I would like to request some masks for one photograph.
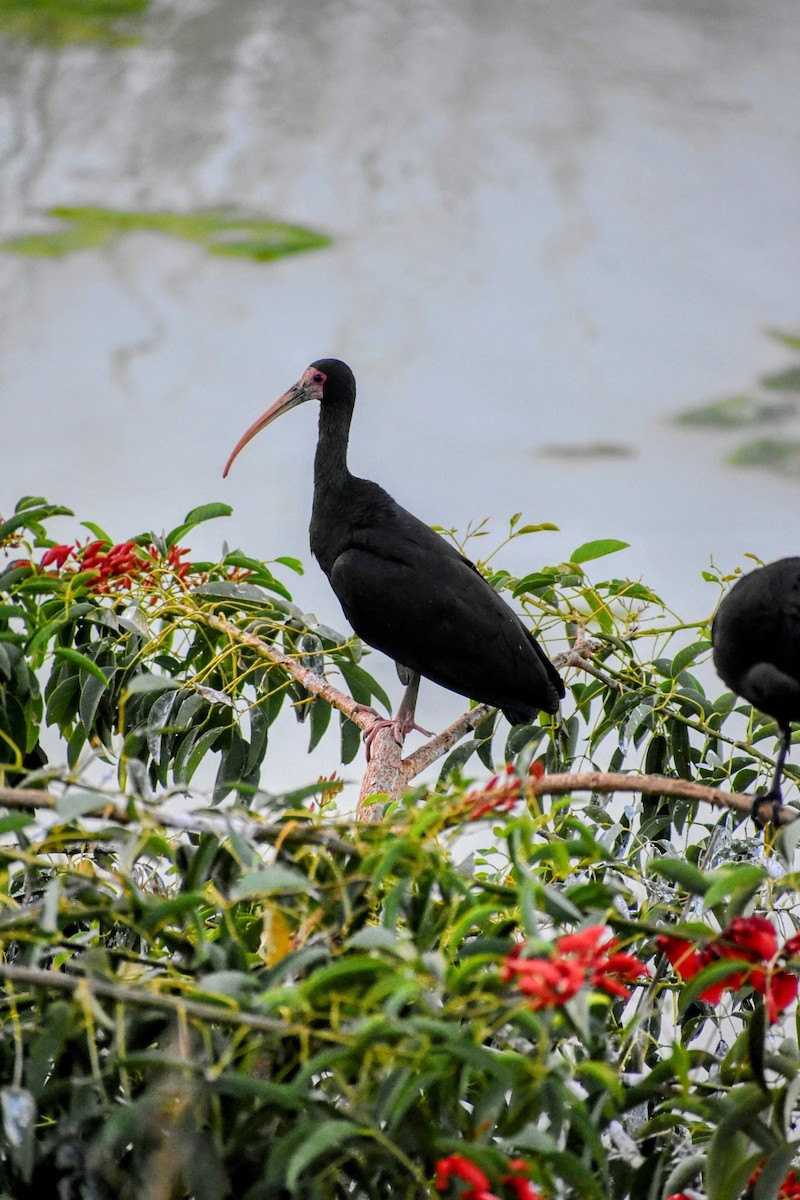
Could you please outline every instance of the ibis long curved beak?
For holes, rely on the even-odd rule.
[[[223,471],[223,478],[226,477],[234,461],[244,446],[262,430],[279,416],[302,403],[312,399],[320,400],[322,393],[320,385],[310,377],[308,370],[299,381],[283,395],[245,431],[232,451]]]

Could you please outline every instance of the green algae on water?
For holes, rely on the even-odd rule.
[[[9,239],[0,244],[0,249],[13,253],[44,257],[60,257],[77,251],[100,248],[126,233],[148,231],[195,242],[213,254],[262,262],[330,245],[332,240],[327,236],[299,226],[256,217],[241,217],[219,210],[206,210],[192,213],[160,212],[132,212],[92,207],[57,207],[48,210],[48,215],[66,224],[66,228]]]
[[[0,0],[0,35],[23,38],[54,48],[73,43],[95,42],[114,48],[118,48],[137,44],[139,39],[127,30],[132,21],[147,10],[151,0]]]

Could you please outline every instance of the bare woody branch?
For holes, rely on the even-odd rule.
[[[592,792],[602,795],[621,793],[656,795],[705,803],[746,816],[751,814],[754,798],[750,793],[740,794],[685,780],[661,776],[594,772],[544,775],[541,779],[528,779],[523,787],[529,796],[549,795],[566,796],[579,792]],[[335,833],[299,822],[269,823],[235,817],[210,818],[198,815],[173,813],[163,807],[147,807],[140,813],[117,809],[110,800],[105,812],[86,815],[110,815],[116,823],[127,824],[140,819],[187,832],[207,832],[223,838],[233,833],[259,841],[320,845],[340,853],[353,853],[353,844]],[[42,809],[57,810],[60,799],[52,793],[33,789],[0,788],[0,805],[13,809]],[[510,778],[508,785],[498,788],[477,790],[468,794],[471,807],[483,800],[496,800],[510,788],[516,787],[516,781]],[[777,809],[776,824],[782,827],[800,818],[800,810],[783,804]],[[363,820],[371,817],[362,808],[358,814]],[[390,731],[383,731],[379,736],[392,740]]]
[[[725,808],[746,816],[750,815],[754,799],[753,795],[735,793],[685,780],[654,775],[619,774],[599,772],[585,772],[576,774],[551,774],[525,784],[530,795],[569,795],[575,792],[589,791],[607,795],[620,792],[647,795],[663,795],[671,798],[703,802],[718,808]],[[800,816],[800,810],[782,804],[777,810],[775,823],[779,826],[789,825]]]

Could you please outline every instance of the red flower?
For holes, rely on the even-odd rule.
[[[794,1169],[788,1172],[781,1185],[776,1200],[800,1200],[800,1177]],[[748,1181],[748,1187],[753,1190],[763,1169],[763,1161],[752,1173]]]
[[[504,1175],[500,1181],[514,1193],[514,1200],[542,1200],[541,1193],[535,1190],[529,1179],[520,1176],[523,1171],[526,1175],[530,1170],[530,1166],[525,1159],[514,1159],[508,1161],[508,1166],[511,1173]]]
[[[180,548],[176,546],[171,546],[168,552],[166,560],[166,565],[171,568],[173,572],[182,581],[193,568],[193,564],[189,562],[182,563],[180,559],[191,551],[187,548]]]
[[[700,992],[700,1000],[716,1004],[726,990],[736,990],[747,984],[764,997],[768,1020],[773,1024],[783,1010],[790,1005],[798,994],[798,978],[792,974],[775,966],[778,957],[777,936],[771,922],[762,917],[735,918],[720,935],[698,950],[691,942],[662,935],[657,938],[657,944],[682,979],[690,979],[710,963],[727,959],[743,959],[751,965],[736,971]],[[800,944],[800,936],[796,935],[785,944],[782,953],[791,955]]]
[[[690,942],[661,935],[656,939],[658,946],[666,956],[682,979],[689,980],[711,963],[726,958],[737,959],[746,957],[745,953],[715,941],[699,950]],[[700,993],[699,999],[713,1004],[718,1002],[725,990],[736,990],[741,986],[748,972],[744,970],[732,973],[716,983],[712,984]]]
[[[786,941],[782,950],[782,955],[789,957],[800,957],[800,931]]]
[[[135,543],[130,541],[116,544],[107,549],[108,543],[101,540],[96,540],[85,547],[80,553],[81,570],[95,570],[100,577],[89,585],[92,591],[101,594],[109,593],[109,582],[113,581],[119,588],[128,589],[132,587],[134,578],[142,574],[145,563]]]
[[[754,968],[749,974],[748,982],[764,997],[767,1016],[770,1023],[774,1023],[785,1009],[796,999],[798,992],[798,978],[790,973],[779,969],[765,970]]]
[[[649,975],[649,969],[636,956],[615,950],[619,942],[612,937],[608,937],[607,932],[603,926],[591,926],[576,934],[565,935],[558,939],[556,945],[559,952],[577,954],[588,970],[592,985],[622,998],[627,998],[630,994],[623,982],[632,982]]]
[[[55,563],[59,569],[63,567],[64,563],[74,549],[71,545],[62,544],[51,547],[43,554],[40,566],[45,567]]]
[[[454,1154],[436,1162],[435,1186],[438,1191],[444,1190],[451,1175],[464,1180],[475,1187],[486,1189],[489,1185],[489,1180],[485,1173],[475,1164],[463,1155]]]
[[[735,948],[736,954],[724,953],[728,957],[740,957],[762,962],[774,958],[777,952],[777,937],[771,922],[764,917],[752,916],[747,918],[736,917],[721,935],[721,941]]]
[[[577,933],[564,935],[559,938],[556,944],[559,950],[564,953],[577,953],[583,955],[593,955],[597,950],[600,940],[606,932],[604,926],[591,926]]]
[[[515,969],[518,974],[517,987],[520,993],[532,999],[531,1007],[535,1010],[562,1006],[577,993],[586,981],[587,975],[585,965],[577,960],[540,958],[529,958],[516,961]]]
[[[556,941],[554,953],[547,957],[521,958],[522,944],[517,945],[504,960],[500,978],[506,983],[517,975],[517,987],[522,994],[532,998],[532,1009],[561,1006],[587,983],[612,995],[627,999],[630,993],[625,984],[649,975],[648,967],[634,956],[616,951],[617,941],[601,926],[594,926],[574,934],[565,935]]]
[[[467,1190],[461,1193],[461,1200],[500,1200],[494,1194],[489,1191],[489,1180],[485,1173],[470,1160],[458,1153],[438,1161],[436,1165],[435,1186],[438,1191],[444,1191],[451,1176],[462,1179],[471,1185]]]
[[[494,775],[484,788],[482,793],[468,814],[468,820],[476,820],[492,812],[510,812],[521,796],[521,784],[519,778],[515,774],[515,767],[509,762],[505,768],[505,778],[501,775]],[[493,796],[487,796],[488,792],[494,792]]]

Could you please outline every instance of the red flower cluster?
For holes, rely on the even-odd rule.
[[[564,936],[556,940],[554,953],[547,957],[522,958],[523,943],[517,944],[504,961],[501,976],[504,983],[516,977],[517,987],[522,994],[531,998],[531,1006],[534,1010],[562,1006],[586,984],[614,996],[627,999],[631,992],[626,985],[650,975],[648,967],[637,957],[617,950],[618,942],[601,926],[591,926],[579,933]]]
[[[183,582],[193,568],[192,563],[180,561],[190,550],[171,546],[163,559],[154,545],[145,549],[130,541],[111,545],[101,538],[83,546],[62,544],[51,547],[42,555],[40,566],[44,568],[54,565],[60,572],[70,557],[74,555],[75,563],[70,569],[72,574],[81,571],[95,571],[97,577],[87,586],[97,594],[107,594],[113,590],[130,590],[137,578],[146,586],[151,586],[156,582],[151,570],[156,564],[172,573],[173,577]]]
[[[468,814],[468,820],[476,820],[492,812],[510,812],[522,795],[521,780],[517,775],[513,764],[507,763],[503,774],[493,776],[481,791],[480,799],[476,801]],[[544,765],[539,761],[532,763],[528,774],[535,779],[540,779],[544,774]]]
[[[309,811],[313,811],[317,809],[321,810],[343,791],[345,785],[343,780],[338,776],[336,770],[328,776],[320,775],[317,779],[317,783],[323,785],[320,796],[318,800],[313,799],[309,801],[308,806]]]
[[[740,960],[749,965],[732,972],[700,993],[700,999],[715,1005],[726,990],[734,991],[747,984],[764,997],[768,1019],[773,1024],[798,995],[798,977],[778,966],[778,959],[800,955],[800,934],[796,934],[778,951],[777,935],[772,925],[765,917],[753,916],[748,918],[736,917],[719,936],[698,950],[692,942],[664,935],[657,937],[657,944],[682,979],[689,980],[711,963],[726,960]]]
[[[110,547],[102,540],[97,540],[86,546],[80,553],[80,570],[96,570],[99,576],[90,586],[92,590],[98,593],[109,592],[112,583],[121,589],[128,590],[132,587],[134,578],[140,575],[145,564],[134,542],[123,542]]]
[[[787,1174],[780,1187],[776,1200],[800,1200],[800,1175],[793,1169]],[[753,1189],[763,1169],[763,1162],[751,1175],[748,1181],[749,1188]]]
[[[436,1165],[435,1186],[438,1191],[444,1191],[450,1178],[455,1176],[471,1185],[461,1193],[460,1200],[501,1200],[496,1194],[490,1191],[490,1181],[484,1171],[463,1155],[455,1154],[438,1161]],[[529,1173],[529,1165],[524,1159],[513,1159],[508,1162],[509,1173],[501,1176],[501,1184],[511,1192],[514,1200],[542,1200],[541,1193],[535,1190],[529,1179],[524,1177]]]

